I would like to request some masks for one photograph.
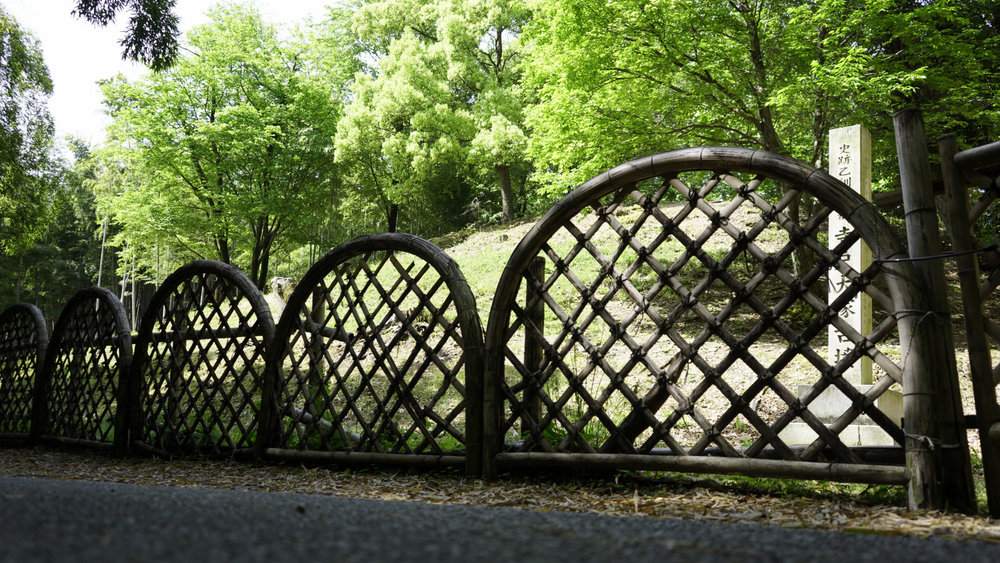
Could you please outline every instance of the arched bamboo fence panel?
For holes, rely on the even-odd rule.
[[[11,306],[0,315],[0,438],[23,440],[29,438],[32,430],[32,417],[36,410],[34,406],[35,398],[36,375],[43,362],[49,339],[43,313],[34,305],[22,303]]]
[[[210,456],[252,455],[256,448],[266,347],[274,335],[274,323],[267,305],[260,293],[247,276],[235,267],[216,261],[196,261],[182,267],[168,277],[154,296],[141,321],[136,342],[136,353],[131,382],[131,438],[133,447],[167,456],[189,455]]]
[[[93,287],[81,291],[72,297],[57,320],[37,387],[38,399],[38,435],[43,440],[103,447],[113,447],[120,452],[125,451],[127,431],[125,420],[125,384],[132,357],[130,326],[121,303],[113,293],[104,288]]]
[[[704,147],[657,154],[623,164],[585,183],[556,204],[518,244],[498,284],[486,334],[485,473],[494,475],[497,465],[533,465],[671,470],[902,484],[935,471],[932,448],[924,442],[939,437],[931,388],[918,367],[936,335],[924,289],[909,263],[892,260],[907,256],[903,246],[874,207],[829,175],[792,159],[749,149]],[[902,467],[902,448],[887,448],[888,463],[844,443],[838,434],[863,417],[905,446],[909,465]],[[862,335],[844,323],[838,314],[861,292],[870,297],[877,312],[872,331]],[[810,406],[828,388],[835,388],[848,399],[833,422],[822,422]],[[905,430],[875,406],[883,393],[906,387]],[[871,386],[856,389],[842,374],[865,355],[873,360],[878,376]],[[834,250],[827,250],[825,224],[829,213],[838,212],[855,227]],[[876,260],[865,272],[854,271],[841,258],[858,238],[868,244]],[[838,361],[828,361],[825,353],[827,330],[833,324],[855,347]],[[816,438],[802,448],[786,444],[781,433],[796,421],[807,424]],[[826,301],[827,273],[834,268],[850,279],[848,291],[829,306]],[[815,210],[798,221],[795,212],[804,196],[815,198]]]
[[[289,459],[417,465],[465,465],[470,474],[479,475],[481,458],[482,332],[474,297],[456,264],[439,247],[412,235],[393,233],[359,237],[331,251],[315,264],[296,287],[278,325],[268,373],[272,395],[267,402],[273,414],[268,420],[268,456]]]

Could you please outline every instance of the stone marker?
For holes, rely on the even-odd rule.
[[[871,201],[871,144],[869,132],[860,125],[831,130],[829,134],[830,158],[830,174],[856,191],[867,201]],[[872,327],[871,299],[865,292],[857,296],[840,312],[840,316],[857,332],[863,335],[870,334]],[[835,365],[854,348],[855,344],[831,324],[828,328],[828,363]],[[866,243],[857,241],[842,258],[856,272],[863,272],[871,265],[871,252]],[[832,212],[828,220],[829,228],[828,248],[835,249],[853,229],[849,223],[838,214]],[[845,371],[843,376],[854,385],[872,383],[872,360],[866,356]],[[834,268],[828,272],[828,303],[832,303],[850,285],[850,280]]]
[[[863,127],[859,125],[831,130],[829,136],[829,153],[830,174],[857,192],[866,200],[871,201],[871,146],[870,133]],[[866,416],[860,416],[839,435],[846,446],[890,446],[894,444],[890,436]],[[851,407],[851,401],[837,389],[830,386],[808,405],[809,410],[827,424],[832,423]],[[857,333],[863,336],[872,331],[871,298],[862,292],[840,311],[840,317]],[[867,392],[873,381],[871,358],[865,356],[844,371],[844,377],[861,392]],[[831,324],[828,328],[828,364],[835,365],[855,347],[854,343]],[[790,445],[807,445],[817,438],[815,433],[805,422],[793,422],[780,433],[781,439]],[[865,243],[858,241],[841,257],[856,272],[863,272],[871,264],[871,252]],[[833,249],[838,246],[853,229],[849,223],[835,212],[828,219],[829,231],[828,248]],[[877,406],[898,424],[902,415],[902,398],[900,392],[888,391],[877,400]],[[828,274],[828,303],[834,302],[848,287],[851,281],[836,269],[831,269]],[[800,385],[798,391],[799,396],[804,395],[812,385]]]

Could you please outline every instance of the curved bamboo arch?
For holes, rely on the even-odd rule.
[[[416,458],[425,456],[429,464],[463,463],[470,474],[479,475],[481,455],[482,333],[475,299],[457,264],[439,247],[419,237],[398,232],[359,237],[338,247],[321,257],[298,283],[277,326],[275,340],[268,363],[269,415],[266,424],[270,455],[417,464]],[[423,385],[425,371],[439,369],[442,379],[428,404],[406,396],[415,385]],[[322,435],[321,422],[329,426],[328,433],[338,430],[342,440],[322,439],[315,448],[301,441],[290,445],[294,426]],[[310,398],[295,393],[308,373],[319,370],[332,388]],[[385,445],[377,443],[386,420],[405,412],[407,429],[392,429]],[[442,437],[460,438],[466,454],[459,457],[442,449],[436,441]],[[461,405],[446,408],[436,400],[461,390]],[[373,395],[377,412],[371,414],[353,404]],[[440,352],[446,341],[456,344],[461,357],[447,358]],[[371,381],[375,379],[390,381],[388,394],[380,396]],[[353,419],[357,430],[347,430],[340,422],[344,416]],[[464,415],[464,430],[457,427],[452,421]],[[417,445],[405,445],[404,436],[416,437]],[[406,462],[394,458],[397,453],[408,453]],[[334,345],[344,347],[338,354],[329,352]],[[344,327],[349,323],[357,324],[357,333]],[[414,342],[412,351],[399,351]],[[298,401],[303,406],[284,408]],[[439,301],[441,288],[448,293]],[[412,302],[405,311],[403,301]],[[294,355],[300,346],[303,356]],[[333,407],[338,400],[346,406]]]
[[[238,268],[218,261],[200,260],[183,266],[167,277],[152,299],[140,322],[136,343],[136,355],[131,374],[131,403],[130,430],[132,445],[166,455],[231,455],[252,453],[255,447],[266,349],[274,335],[274,322],[266,302],[251,280]]]
[[[132,360],[131,329],[125,310],[117,296],[105,288],[93,287],[80,291],[71,298],[57,320],[37,387],[38,391],[39,435],[42,439],[76,442],[92,445],[112,446],[121,453],[127,445],[125,398],[128,375]]]
[[[701,170],[724,170],[762,175],[786,182],[811,194],[852,223],[872,250],[874,257],[884,259],[907,257],[905,248],[894,235],[891,228],[875,207],[828,173],[791,158],[765,151],[732,147],[697,147],[656,154],[622,164],[587,181],[554,205],[530,230],[514,250],[499,282],[488,326],[493,327],[493,314],[497,303],[505,303],[519,287],[519,277],[545,241],[555,232],[564,221],[618,189],[665,174]],[[901,290],[914,278],[912,267],[894,264],[886,269],[900,271],[896,279],[904,280]]]
[[[790,158],[759,150],[722,147],[698,147],[651,155],[618,166],[587,181],[553,206],[524,237],[514,250],[498,282],[486,332],[485,419],[491,422],[484,428],[485,472],[489,475],[495,474],[497,462],[513,463],[513,456],[503,453],[499,426],[493,422],[502,420],[505,397],[501,393],[505,372],[506,339],[510,338],[510,323],[516,304],[517,294],[535,259],[542,252],[550,238],[568,221],[588,207],[598,208],[603,197],[632,188],[641,181],[692,171],[745,174],[776,180],[786,186],[812,195],[831,210],[843,216],[870,247],[889,288],[902,342],[933,342],[937,337],[935,323],[921,323],[931,309],[927,293],[910,263],[893,260],[907,257],[904,247],[875,207],[825,172]],[[913,437],[941,437],[934,401],[935,385],[920,369],[919,355],[935,353],[911,344],[903,347],[901,380],[906,390],[905,406],[906,442],[909,469],[880,477],[899,483],[920,472],[920,480],[934,472],[932,454]],[[803,468],[789,471],[787,462],[769,467],[770,461],[744,458],[725,464],[707,464],[678,455],[676,469],[745,473],[751,465],[759,473],[782,476],[816,474],[844,480],[866,480],[872,478],[863,467],[834,476],[827,464],[797,463]],[[651,459],[659,456],[635,455],[628,461],[589,454],[599,466],[654,467],[663,459]],[[524,454],[530,464],[562,465],[579,461],[578,454],[541,454]],[[524,389],[537,385],[526,381]],[[845,470],[842,465],[833,472]]]
[[[38,425],[33,419],[37,414],[35,386],[37,382],[36,375],[43,362],[49,342],[49,337],[44,316],[37,306],[26,303],[19,303],[9,307],[0,314],[0,377],[0,436],[26,439]]]

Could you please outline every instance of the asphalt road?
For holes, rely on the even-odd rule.
[[[717,562],[782,561],[839,562],[872,561],[957,561],[964,563],[1000,561],[1000,547],[984,543],[783,529],[763,526],[470,507],[349,499],[324,496],[211,490],[36,479],[0,478],[0,561],[269,561],[319,562],[324,561],[462,561],[574,561],[708,561]]]

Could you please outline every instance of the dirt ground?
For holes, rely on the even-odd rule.
[[[543,511],[589,512],[626,517],[724,521],[847,532],[944,538],[1000,544],[1000,520],[951,513],[907,510],[902,489],[868,488],[853,492],[823,483],[810,483],[783,492],[779,481],[762,486],[751,481],[737,482],[679,475],[647,476],[624,472],[604,476],[528,475],[505,475],[495,482],[468,479],[457,472],[418,473],[369,469],[319,468],[203,460],[165,460],[153,458],[112,458],[100,452],[39,446],[32,448],[0,448],[0,476],[95,481],[148,485],[328,495],[345,497],[490,507],[510,507]]]

